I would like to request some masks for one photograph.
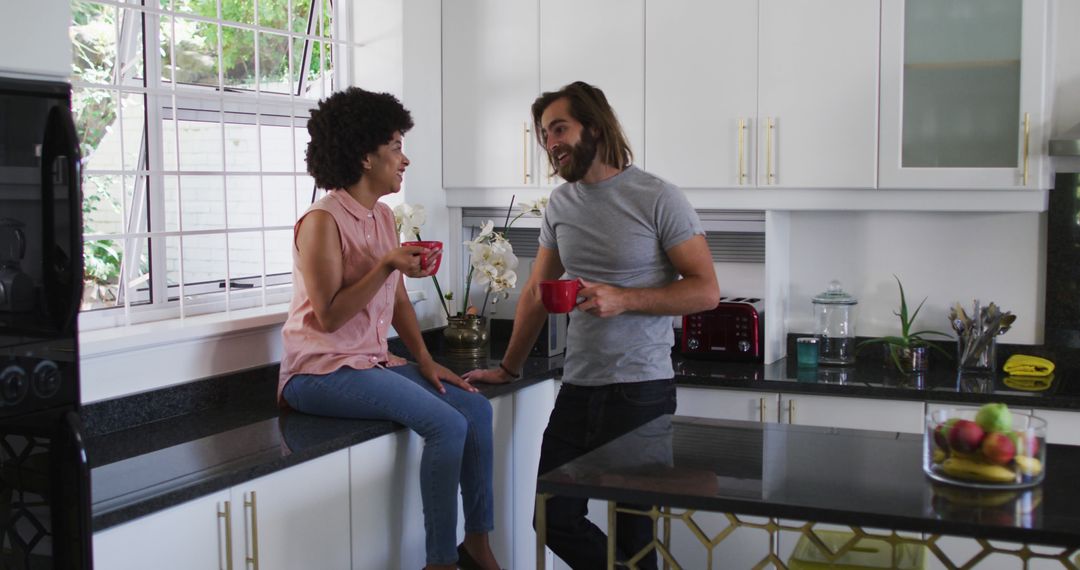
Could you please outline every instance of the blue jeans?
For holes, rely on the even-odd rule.
[[[542,440],[539,474],[543,474],[604,444],[662,415],[674,413],[676,408],[676,388],[672,379],[589,387],[562,384]],[[588,513],[587,499],[553,496],[546,501],[547,546],[573,569],[606,568],[606,535],[586,517]],[[619,513],[616,519],[616,557],[623,562],[639,551],[653,539],[653,524],[648,517]],[[638,568],[653,569],[657,567],[655,550],[638,562]]]
[[[404,366],[358,370],[346,367],[325,375],[296,375],[289,380],[282,395],[292,409],[305,413],[325,416],[395,421],[417,432],[425,441],[420,468],[420,484],[426,536],[427,564],[451,564],[457,562],[457,501],[455,495],[460,482],[466,533],[485,533],[493,530],[493,475],[492,408],[486,397],[443,383],[447,394],[439,394],[420,373],[418,367],[411,363]]]

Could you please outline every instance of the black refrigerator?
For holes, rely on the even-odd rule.
[[[77,318],[82,290],[82,224],[78,141],[71,113],[70,85],[60,83],[0,78],[0,569],[86,569],[92,566],[90,514],[89,473],[78,414],[80,405]]]
[[[1050,192],[1047,216],[1047,270],[1045,318],[1046,322],[1045,344],[1065,348],[1080,348],[1080,173],[1065,173],[1056,174],[1054,187]]]

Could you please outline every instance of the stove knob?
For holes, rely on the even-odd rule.
[[[738,343],[738,348],[740,352],[749,352],[750,348],[750,343],[746,340],[740,340]]]
[[[700,341],[695,338],[691,338],[687,340],[687,345],[690,350],[697,350],[700,346]]]
[[[31,385],[36,395],[44,399],[50,398],[58,392],[62,380],[60,372],[56,364],[51,361],[41,361],[35,368],[32,374]]]
[[[29,388],[26,373],[22,368],[16,365],[9,366],[0,373],[0,403],[11,405],[18,404],[25,396]]]

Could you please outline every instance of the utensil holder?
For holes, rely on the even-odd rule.
[[[991,336],[971,334],[962,334],[958,337],[957,348],[957,360],[959,371],[992,372],[996,369],[996,336]]]

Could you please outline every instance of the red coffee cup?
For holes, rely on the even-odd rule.
[[[422,247],[434,251],[434,253],[420,253],[420,265],[421,269],[426,269],[432,257],[434,257],[434,267],[431,273],[436,273],[441,263],[443,242],[439,241],[410,241],[401,243],[402,246],[413,246]]]
[[[580,279],[566,280],[559,280],[541,281],[540,286],[542,303],[550,313],[568,313],[578,304],[577,297],[579,291],[584,287]]]

